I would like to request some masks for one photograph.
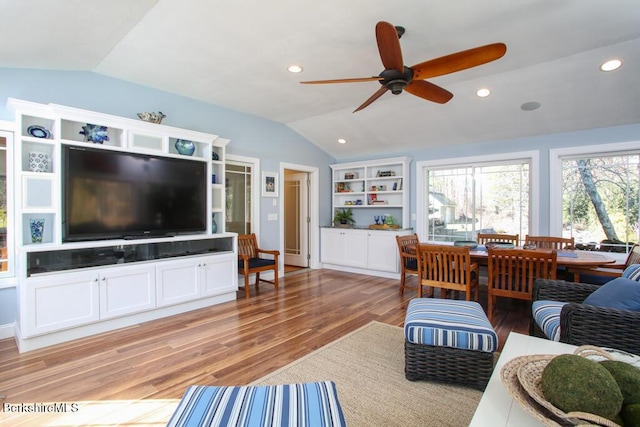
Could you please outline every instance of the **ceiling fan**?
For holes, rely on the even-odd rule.
[[[354,111],[354,113],[363,109],[372,103],[389,90],[396,96],[404,90],[412,94],[430,101],[443,104],[449,101],[454,96],[450,92],[436,85],[426,81],[424,79],[448,74],[481,65],[501,58],[506,53],[506,45],[502,43],[496,43],[474,48],[433,59],[408,67],[404,65],[399,39],[405,32],[404,27],[396,27],[387,22],[381,21],[376,24],[376,36],[378,48],[382,62],[385,68],[378,76],[369,77],[313,81],[304,81],[303,84],[322,84],[378,81],[383,86]]]

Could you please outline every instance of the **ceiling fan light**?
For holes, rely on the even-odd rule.
[[[491,94],[491,91],[487,88],[480,88],[476,93],[477,96],[482,98],[487,97]]]
[[[407,85],[407,82],[403,80],[399,79],[395,80],[393,80],[389,82],[386,86],[394,95],[397,95],[401,93],[406,85]]]
[[[346,142],[346,139],[342,138],[340,138],[336,141],[341,144],[346,144],[347,140]]]
[[[622,65],[622,61],[618,59],[613,59],[605,62],[600,66],[601,71],[606,71],[604,72],[613,71],[617,69]]]

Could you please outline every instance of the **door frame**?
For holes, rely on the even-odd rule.
[[[289,193],[286,192],[287,183],[291,182],[300,183],[298,208],[297,221],[299,221],[300,233],[298,242],[300,250],[299,254],[287,254],[286,247],[287,224],[283,223],[285,242],[285,252],[283,253],[284,265],[293,265],[308,268],[310,263],[309,252],[309,241],[310,229],[308,220],[309,216],[309,173],[297,170],[285,169],[284,180],[284,189],[282,202],[286,210],[287,205],[286,202]],[[287,218],[283,216],[283,221]]]
[[[255,158],[230,154],[226,154],[225,161],[239,162],[253,165],[252,166],[251,183],[252,188],[251,199],[251,217],[252,221],[251,222],[252,232],[259,236],[260,234],[260,225],[261,221],[260,214],[260,176],[261,172],[260,165],[260,158]],[[226,188],[225,190],[225,196],[226,194]]]
[[[284,177],[284,173],[285,169],[308,173],[310,183],[309,188],[309,252],[310,256],[309,263],[309,268],[315,269],[320,268],[319,259],[320,242],[319,235],[319,169],[312,166],[280,162],[280,177]],[[284,254],[284,203],[279,203],[280,253]],[[284,179],[279,183],[280,189],[280,194],[284,194]]]

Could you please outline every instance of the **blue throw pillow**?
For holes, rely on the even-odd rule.
[[[614,279],[603,285],[587,297],[582,303],[595,306],[614,308],[624,310],[640,311],[640,283],[634,280],[622,277]]]

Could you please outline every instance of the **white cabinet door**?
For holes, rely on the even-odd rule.
[[[193,258],[179,260],[168,260],[158,263],[156,267],[157,275],[157,306],[166,306],[196,299],[200,297],[199,277],[200,275],[200,266],[201,261]]]
[[[325,263],[355,267],[366,268],[367,264],[367,230],[362,230],[322,228],[322,241],[321,260]]]
[[[340,229],[322,228],[321,231],[321,262],[333,264],[342,264],[344,257],[344,231]]]
[[[397,233],[386,231],[370,231],[368,234],[368,268],[381,271],[394,272],[398,272],[398,248],[396,238]]]
[[[100,319],[106,319],[156,308],[156,291],[155,268],[151,266],[146,265],[144,266],[118,267],[111,270],[105,270],[100,273]]]
[[[345,230],[343,235],[344,255],[342,264],[347,266],[363,268],[367,268],[368,254],[367,256],[368,243],[367,245],[368,238],[366,230]]]
[[[25,281],[23,285],[26,290],[26,297],[21,308],[23,315],[22,334],[26,337],[57,330],[65,329],[93,322],[99,320],[99,281],[97,272],[67,273],[59,277],[52,277],[45,279],[34,279]]]
[[[200,263],[201,277],[201,290],[203,296],[212,296],[237,291],[237,257],[234,253],[227,255],[218,255],[204,258]]]

